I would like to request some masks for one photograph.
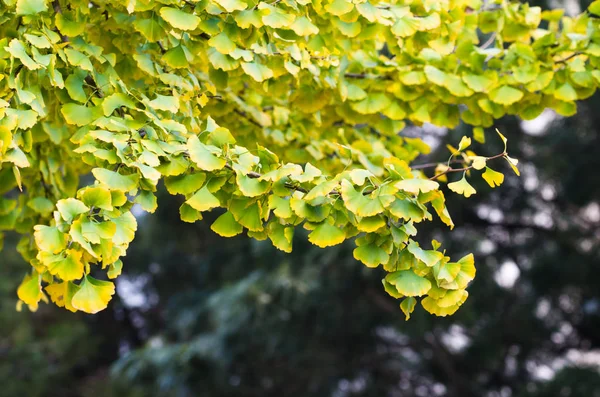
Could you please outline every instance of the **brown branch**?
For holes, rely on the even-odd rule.
[[[374,79],[391,80],[390,76],[375,75],[371,75],[364,73],[347,73],[344,75],[346,78],[361,79]]]
[[[565,62],[575,57],[584,54],[581,52],[576,52],[563,59],[556,61],[557,64],[562,63],[567,63]]]
[[[473,168],[473,165],[469,165],[471,166],[456,169],[450,168],[442,172],[431,177],[430,180],[434,180],[440,177],[449,173],[458,172],[462,172],[467,171]],[[507,154],[508,153],[504,152],[497,155],[490,157],[486,157],[486,162],[494,159],[506,156]]]
[[[443,162],[434,162],[430,163],[427,163],[415,165],[413,165],[409,166],[413,169],[424,169],[429,168],[436,167],[440,164],[443,164]],[[449,162],[452,164],[460,163],[464,163],[466,161],[462,159],[456,159]]]
[[[259,123],[255,120],[248,116],[247,113],[240,110],[239,109],[235,109],[234,112],[245,118],[247,120],[260,128],[264,128],[264,126]]]

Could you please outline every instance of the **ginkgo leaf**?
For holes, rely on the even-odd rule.
[[[401,302],[400,307],[403,312],[405,315],[405,320],[409,320],[410,319],[410,315],[414,310],[416,303],[416,299],[413,297],[407,297]]]
[[[66,235],[60,231],[57,227],[53,226],[36,225],[34,228],[34,237],[36,244],[41,251],[48,252],[55,254],[61,252],[66,246]]]
[[[88,212],[91,209],[82,202],[73,198],[69,198],[67,199],[59,200],[56,205],[57,208],[62,217],[67,223],[71,223],[76,216],[80,214]]]
[[[502,86],[497,88],[490,92],[489,98],[494,102],[499,104],[508,106],[520,100],[523,96],[523,92],[515,88],[508,86]]]
[[[137,187],[139,179],[139,175],[135,174],[123,175],[115,171],[111,171],[106,169],[98,168],[93,168],[92,173],[97,180],[107,187],[112,190],[116,190],[126,192],[132,191]]]
[[[332,225],[327,222],[323,222],[314,229],[308,236],[309,241],[313,244],[321,248],[337,245],[341,243],[345,240],[346,236],[344,230]]]
[[[471,140],[469,137],[463,136],[459,144],[458,151],[462,151],[469,147],[471,144]]]
[[[518,161],[517,159],[512,158],[507,155],[504,156],[504,157],[507,161],[516,175],[519,176],[520,176],[520,172],[517,167]]]
[[[72,306],[78,310],[88,313],[93,314],[105,309],[115,292],[115,288],[113,282],[98,280],[88,275],[83,280],[79,287],[79,289],[73,296],[71,302]]]
[[[485,171],[482,175],[483,179],[493,188],[502,184],[504,180],[504,175],[501,173],[495,171],[488,167],[487,166]]]
[[[97,187],[88,187],[84,189],[81,193],[80,197],[83,203],[88,207],[92,207],[102,209],[109,211],[113,210],[112,202],[112,198],[111,191],[103,187],[99,186]]]
[[[110,220],[116,225],[116,229],[112,241],[116,244],[128,244],[134,239],[135,233],[137,229],[137,223],[135,218],[131,212],[126,212]]]
[[[369,267],[374,268],[380,264],[385,263],[389,260],[389,255],[385,250],[378,246],[373,243],[369,243],[358,247],[354,249],[353,254],[354,258],[360,261]]]
[[[62,254],[56,255],[56,258],[47,264],[48,270],[51,274],[57,276],[64,281],[79,280],[83,276],[84,266],[81,260],[82,255],[81,252],[73,250],[68,250],[64,256]]]
[[[208,147],[199,141],[197,136],[193,135],[188,139],[187,146],[190,158],[201,170],[210,171],[221,169],[225,166],[226,160],[218,157],[210,151]]]
[[[443,253],[433,250],[424,250],[418,246],[418,244],[411,240],[407,247],[408,251],[418,259],[419,261],[423,262],[426,266],[431,267],[435,266],[439,261],[443,259]]]
[[[185,202],[190,206],[198,211],[207,211],[213,208],[219,207],[220,203],[218,199],[208,190],[207,186],[205,186],[197,192]]]
[[[218,217],[215,221],[211,226],[211,230],[220,235],[224,237],[231,237],[235,236],[239,234],[243,231],[243,227],[236,221],[233,215],[229,210]]]
[[[17,297],[28,305],[35,307],[37,307],[38,302],[42,299],[43,294],[40,281],[40,278],[37,272],[33,272],[33,275],[26,275],[17,290]]]
[[[115,93],[105,98],[102,104],[102,108],[105,116],[111,115],[115,109],[118,109],[122,107],[126,107],[131,109],[135,109],[135,105],[131,99],[127,95],[120,93]]]
[[[242,68],[247,75],[251,76],[255,81],[260,82],[269,79],[273,77],[273,71],[266,66],[255,62],[246,62],[242,64]]]
[[[19,15],[33,15],[47,10],[47,0],[17,0],[16,5],[16,13]]]
[[[390,273],[386,276],[386,281],[395,286],[399,292],[405,296],[413,297],[425,295],[431,287],[431,282],[425,278],[417,275],[411,270],[403,270]]]
[[[197,27],[200,22],[200,18],[192,14],[187,13],[176,8],[168,7],[164,7],[160,9],[160,13],[161,17],[171,25],[176,28],[183,30],[193,30]]]
[[[439,184],[437,182],[425,179],[415,178],[413,179],[405,179],[401,181],[396,183],[395,186],[400,189],[414,194],[425,193],[435,190],[439,188]]]
[[[248,7],[247,3],[241,0],[215,0],[215,3],[219,4],[222,7],[228,12],[230,13],[236,11],[244,10]]]
[[[450,183],[447,185],[449,189],[459,194],[461,194],[468,198],[469,197],[474,194],[476,194],[476,190],[470,185],[466,179],[465,175],[463,175],[463,177],[458,181]]]

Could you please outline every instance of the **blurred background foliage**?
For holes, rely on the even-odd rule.
[[[501,188],[492,190],[481,180],[470,200],[448,193],[448,207],[458,228],[451,232],[439,222],[419,234],[423,240],[438,239],[456,257],[473,250],[479,270],[465,305],[451,318],[432,317],[419,308],[408,323],[394,301],[382,292],[380,271],[368,269],[352,258],[352,243],[323,250],[306,243],[306,234],[297,233],[292,254],[282,254],[269,244],[241,238],[224,239],[209,231],[210,219],[190,225],[179,221],[179,199],[162,193],[157,213],[139,217],[139,232],[124,262],[124,274],[117,282],[118,295],[108,309],[96,315],[74,314],[44,304],[37,313],[16,312],[16,287],[28,267],[14,250],[16,236],[9,236],[0,257],[0,396],[59,397],[140,396],[208,397],[299,396],[457,396],[539,397],[548,396],[600,397],[600,128],[599,94],[578,105],[578,115],[568,119],[547,112],[531,123],[505,117],[495,125],[509,138],[509,152],[520,160],[521,178],[513,176],[505,163],[507,180]],[[426,126],[405,128],[402,135],[423,137],[435,150],[421,162],[446,160],[446,143],[456,144],[467,128],[448,131]],[[487,133],[486,154],[502,151],[501,143],[490,129]],[[569,2],[566,7],[578,7],[578,2]]]

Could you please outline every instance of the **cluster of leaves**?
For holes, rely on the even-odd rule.
[[[575,101],[591,95],[599,83],[600,36],[595,15],[600,3],[593,3],[589,11],[573,19],[518,3],[466,1],[319,1],[287,0],[272,2],[236,0],[186,1],[171,0],[87,1],[5,0],[0,22],[0,194],[0,230],[15,230],[23,235],[18,250],[33,267],[17,291],[20,299],[34,310],[46,296],[64,308],[94,313],[105,308],[114,292],[114,284],[91,276],[103,269],[109,278],[117,277],[137,227],[131,208],[136,203],[150,213],[156,209],[155,187],[162,178],[171,194],[182,194],[187,199],[180,209],[182,221],[193,222],[202,218],[201,213],[219,207],[226,209],[211,228],[223,236],[238,235],[245,227],[252,238],[270,239],[277,248],[290,252],[294,227],[303,224],[312,243],[325,248],[357,235],[354,256],[369,267],[383,266],[388,273],[383,282],[387,293],[402,300],[401,308],[408,318],[420,295],[424,309],[440,316],[454,313],[467,297],[465,288],[475,273],[472,255],[452,263],[435,240],[427,251],[414,240],[416,223],[431,219],[430,208],[448,225],[453,227],[439,184],[449,173],[463,171],[463,178],[447,187],[467,197],[475,192],[465,178],[469,171],[486,168],[483,177],[492,186],[502,183],[502,175],[485,166],[490,159],[505,158],[514,168],[517,162],[504,152],[487,158],[467,151],[471,138],[464,138],[446,165],[439,165],[431,179],[408,164],[430,148],[419,139],[399,136],[406,121],[452,127],[462,120],[474,126],[474,139],[483,141],[483,128],[507,113],[532,119],[548,106],[565,115],[575,112]],[[96,182],[80,188],[80,177],[92,172]],[[479,45],[478,31],[491,34],[490,44]],[[464,168],[449,168],[453,162],[463,162]]]

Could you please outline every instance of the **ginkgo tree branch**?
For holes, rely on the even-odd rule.
[[[429,178],[431,180],[435,180],[449,173],[460,172],[465,172],[470,170],[474,168],[474,164],[468,165],[470,166],[459,168],[448,168],[441,172]],[[503,152],[493,156],[489,157],[485,157],[485,162],[500,158],[506,157],[507,154],[504,150]]]
[[[356,259],[370,267],[384,267],[384,291],[397,300],[408,318],[419,300],[428,313],[451,315],[468,297],[465,288],[475,273],[472,255],[452,263],[435,240],[427,250],[416,242],[419,223],[433,220],[434,212],[446,225],[453,227],[440,183],[448,172],[464,172],[461,180],[447,184],[449,190],[468,197],[476,191],[467,181],[467,170],[471,179],[481,177],[492,187],[502,184],[504,176],[486,165],[489,159],[466,151],[462,141],[446,166],[462,162],[463,168],[448,168],[428,179],[421,170],[439,165],[409,165],[430,149],[421,139],[398,135],[407,122],[453,128],[464,122],[481,132],[506,113],[532,119],[549,107],[565,117],[576,112],[576,101],[593,95],[600,82],[597,67],[599,21],[589,16],[600,13],[598,0],[583,14],[565,19],[519,2],[508,2],[488,15],[465,4],[440,3],[432,8],[391,0],[382,6],[368,1],[279,2],[265,1],[145,2],[102,1],[73,0],[63,11],[59,1],[18,0],[6,5],[0,27],[0,169],[0,191],[12,193],[0,200],[0,225],[23,235],[18,250],[32,267],[17,290],[20,301],[32,309],[47,298],[71,311],[96,312],[105,308],[114,292],[114,283],[90,276],[92,269],[112,281],[121,273],[125,254],[138,226],[130,208],[136,204],[150,213],[157,208],[156,189],[161,179],[170,193],[186,197],[179,211],[183,222],[201,221],[202,213],[220,207],[223,213],[211,228],[226,237],[246,232],[251,238],[270,239],[276,247],[289,252],[296,227],[308,229],[310,242],[323,247],[353,239]],[[504,45],[492,50],[478,44],[480,31]],[[79,183],[91,171],[95,182],[85,187]],[[516,160],[502,154],[516,173]]]

